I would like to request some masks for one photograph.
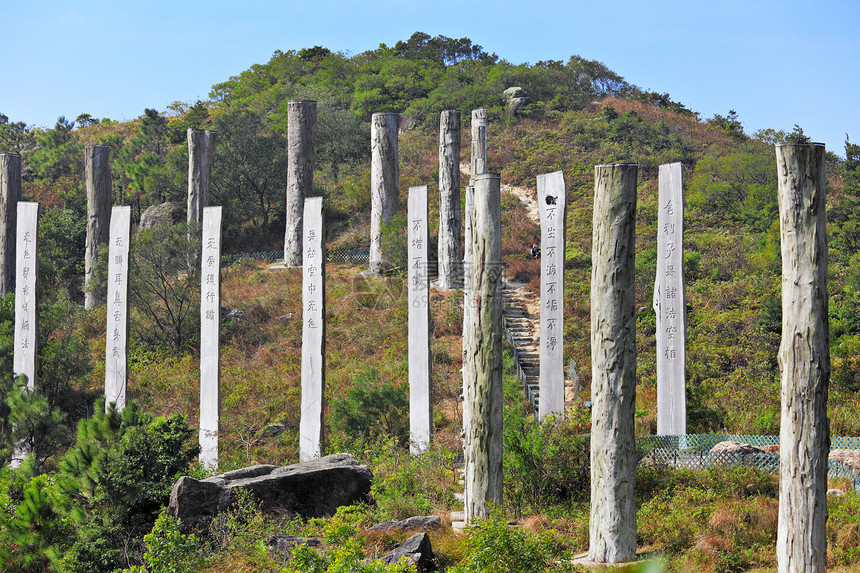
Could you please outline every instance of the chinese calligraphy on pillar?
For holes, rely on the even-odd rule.
[[[325,362],[325,237],[323,211],[323,199],[319,197],[305,198],[304,215],[302,302],[303,306],[301,411],[299,452],[301,461],[306,461],[322,455],[324,447],[324,428],[323,424],[324,408]]]
[[[200,406],[199,441],[201,449],[199,459],[202,466],[210,468],[217,468],[219,455],[218,442],[220,407],[220,367],[221,279],[220,275],[222,207],[203,207],[201,273],[201,305]]]
[[[427,275],[429,239],[428,218],[428,186],[410,187],[408,198],[408,336],[409,346],[408,357],[410,416],[410,432],[411,452],[420,453],[425,450],[431,439],[432,425],[430,373],[429,312],[429,279]]]
[[[656,313],[657,335],[657,407],[658,411],[657,430],[658,435],[681,435],[686,433],[685,372],[685,292],[683,266],[683,212],[682,163],[662,164],[659,169],[659,205],[657,250],[658,256],[653,305]]]
[[[38,266],[37,247],[39,204],[32,202],[17,202],[17,225],[15,307],[15,321],[13,370],[15,375],[26,375],[29,390],[34,390],[36,386],[36,368],[38,349]]]
[[[540,360],[538,418],[542,419],[552,413],[564,415],[564,372],[563,355],[564,281],[566,200],[563,172],[557,172],[539,175],[537,179],[539,209],[541,229],[541,296],[540,319]]]
[[[105,409],[108,409],[111,403],[115,403],[117,410],[121,411],[126,405],[128,338],[128,282],[131,206],[113,206],[111,215],[109,231],[109,253],[107,283],[106,347],[105,378]]]

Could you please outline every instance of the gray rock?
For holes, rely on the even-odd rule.
[[[390,564],[398,563],[402,557],[407,557],[406,564],[416,565],[418,573],[436,571],[435,556],[433,552],[429,536],[426,532],[417,533],[411,537],[402,545],[389,554],[384,556],[380,560],[385,563]]]
[[[508,99],[521,98],[525,98],[529,97],[526,91],[521,87],[510,87],[506,89],[503,93]]]
[[[741,443],[734,441],[724,441],[718,443],[710,449],[710,453],[715,454],[715,453],[736,454],[745,455],[766,453],[762,449],[745,443]]]
[[[244,320],[246,315],[245,311],[237,309],[230,309],[225,307],[221,307],[221,323],[232,321],[240,322]]]
[[[285,563],[291,559],[293,547],[304,545],[313,548],[321,547],[321,540],[315,537],[305,538],[288,535],[276,535],[268,538],[267,542],[267,546],[270,551],[280,554],[280,558]]]
[[[288,432],[289,428],[285,424],[281,423],[272,423],[261,429],[258,433],[258,437],[262,439],[271,438],[279,436]]]
[[[523,98],[513,98],[509,100],[508,105],[508,112],[513,115],[517,115],[523,112],[526,106],[532,103],[531,98],[525,97]]]
[[[202,480],[184,476],[176,482],[170,496],[168,514],[181,520],[183,529],[188,530],[197,527],[204,527],[220,512],[229,508],[239,490],[248,491],[258,501],[263,512],[270,515],[290,517],[296,515],[306,518],[327,516],[335,513],[338,507],[369,499],[372,473],[367,466],[361,465],[351,454],[336,454],[285,467],[262,465],[237,470]]]
[[[517,115],[523,112],[526,106],[532,103],[532,100],[524,89],[520,87],[510,87],[503,92],[508,100],[508,111],[510,114]]]
[[[171,202],[167,202],[157,205],[151,206],[145,210],[141,216],[139,227],[140,230],[144,230],[160,224],[166,224],[171,226],[181,222],[185,221],[185,208],[181,203]]]
[[[441,518],[438,516],[415,516],[404,520],[394,521],[385,521],[368,528],[368,531],[378,531],[382,532],[395,531],[426,530],[433,530],[441,527]]]

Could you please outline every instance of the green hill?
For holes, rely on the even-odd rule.
[[[538,173],[563,170],[568,198],[564,341],[566,358],[575,360],[587,391],[590,379],[589,302],[594,164],[631,161],[639,165],[637,220],[637,436],[656,432],[655,318],[651,302],[656,261],[657,169],[661,163],[683,162],[685,186],[685,268],[688,314],[687,352],[689,432],[775,434],[779,425],[779,378],[776,358],[781,330],[779,236],[773,142],[804,139],[802,129],[745,134],[734,112],[705,120],[665,94],[642,91],[599,63],[579,58],[513,66],[467,40],[415,34],[409,40],[352,56],[318,47],[275,53],[272,59],[213,87],[208,101],[173,104],[167,111],[145,110],[137,121],[122,123],[83,115],[42,132],[0,116],[0,150],[24,153],[24,198],[42,203],[40,267],[43,292],[40,403],[4,403],[0,408],[4,452],[9,453],[22,414],[40,422],[39,460],[23,473],[0,473],[0,562],[9,567],[33,546],[33,565],[10,570],[114,570],[123,540],[136,548],[129,563],[142,563],[142,539],[158,511],[133,526],[118,517],[99,467],[113,467],[86,448],[124,442],[123,452],[136,452],[136,436],[171,422],[175,436],[184,435],[180,415],[195,426],[199,377],[195,277],[188,277],[174,300],[142,287],[134,294],[129,396],[159,419],[91,421],[102,429],[71,438],[76,422],[92,416],[104,377],[104,308],[85,314],[80,308],[86,209],[82,161],[84,144],[111,145],[115,204],[131,204],[136,218],[151,204],[184,200],[187,168],[186,128],[201,127],[218,130],[211,203],[225,206],[225,249],[232,254],[277,249],[283,244],[287,100],[318,100],[316,193],[325,196],[329,248],[363,246],[369,243],[369,115],[377,111],[399,111],[408,121],[400,137],[401,197],[411,185],[438,185],[438,113],[444,109],[489,108],[489,170],[501,172],[502,183],[534,190]],[[351,451],[374,466],[378,504],[362,520],[451,510],[454,479],[444,468],[459,447],[462,294],[434,293],[432,301],[434,412],[437,447],[426,459],[411,460],[403,448],[407,417],[405,277],[396,273],[381,280],[359,280],[356,267],[331,265],[328,276],[327,417],[331,450]],[[244,260],[224,270],[224,306],[243,311],[245,319],[225,325],[222,356],[222,470],[255,463],[287,464],[297,460],[300,377],[300,272],[270,272],[252,260]],[[741,522],[770,531],[775,493],[767,476],[742,474],[697,476],[655,470],[642,474],[642,540],[680,562],[725,571],[773,565],[768,539],[741,535]],[[590,422],[588,410],[573,410],[559,430],[530,424],[512,372],[507,373],[506,494],[513,517],[530,517],[546,555],[580,550],[587,541],[587,486],[579,480],[587,466],[582,428]],[[846,160],[827,154],[832,372],[829,413],[833,435],[860,435],[860,304],[857,219],[860,214],[860,147],[846,142]],[[524,255],[539,232],[516,197],[503,193],[503,249],[508,275],[537,287],[537,264]],[[207,570],[275,570],[243,535],[262,535],[281,526],[252,520],[224,533]],[[53,511],[32,539],[15,529],[27,491],[59,499]],[[11,373],[12,303],[8,296],[0,308],[0,372]],[[150,256],[167,251],[168,238],[154,234],[138,238],[138,273],[159,269]],[[504,89],[521,86],[533,102],[515,114],[508,112]],[[833,564],[849,563],[852,538],[833,535]],[[461,562],[464,550],[457,538],[442,536],[441,551],[450,564]],[[722,563],[715,547],[730,538],[741,564]],[[654,519],[659,507],[683,522],[674,533]],[[59,569],[64,555],[75,555],[91,569]],[[733,517],[724,528],[707,521],[720,511]],[[852,523],[850,500],[833,523]],[[469,129],[464,124],[461,160],[468,161]],[[166,304],[181,300],[185,312],[170,316]],[[95,566],[93,547],[102,547],[106,565]],[[165,479],[151,486],[155,500],[163,498]],[[753,491],[730,490],[745,480],[757,484]],[[403,233],[392,233],[397,248],[406,249]],[[438,198],[432,198],[431,221],[438,220]],[[392,541],[362,537],[365,547]],[[6,398],[14,395],[10,376],[3,386]],[[72,475],[78,486],[63,489]]]

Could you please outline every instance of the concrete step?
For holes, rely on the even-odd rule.
[[[465,521],[465,512],[463,511],[453,511],[451,512],[450,513],[450,518],[452,521]]]

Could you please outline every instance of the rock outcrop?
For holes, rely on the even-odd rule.
[[[148,207],[141,216],[139,227],[140,230],[144,230],[160,224],[165,224],[171,226],[185,221],[186,215],[186,210],[184,204],[173,202],[168,202]]]
[[[440,528],[442,525],[440,516],[415,516],[402,520],[381,522],[368,528],[367,531],[386,532],[432,530]]]
[[[736,454],[742,456],[754,454],[761,454],[766,453],[763,449],[747,444],[734,441],[724,441],[718,443],[710,449],[710,453]]]
[[[503,93],[507,97],[508,101],[507,105],[509,113],[516,115],[520,114],[526,106],[532,103],[531,99],[522,87],[511,87],[506,89]]]
[[[282,516],[321,517],[334,514],[338,507],[369,499],[372,473],[368,466],[361,465],[351,454],[336,454],[310,461],[283,467],[268,465],[258,465],[199,480],[186,476],[179,479],[171,492],[168,514],[181,520],[184,530],[206,526],[216,514],[229,508],[235,499],[238,491],[248,491],[258,501],[263,512],[271,515]]]
[[[382,557],[380,560],[388,564],[398,563],[404,557],[406,557],[406,564],[415,565],[419,573],[436,571],[435,558],[428,533],[421,532],[414,535],[391,553]]]

